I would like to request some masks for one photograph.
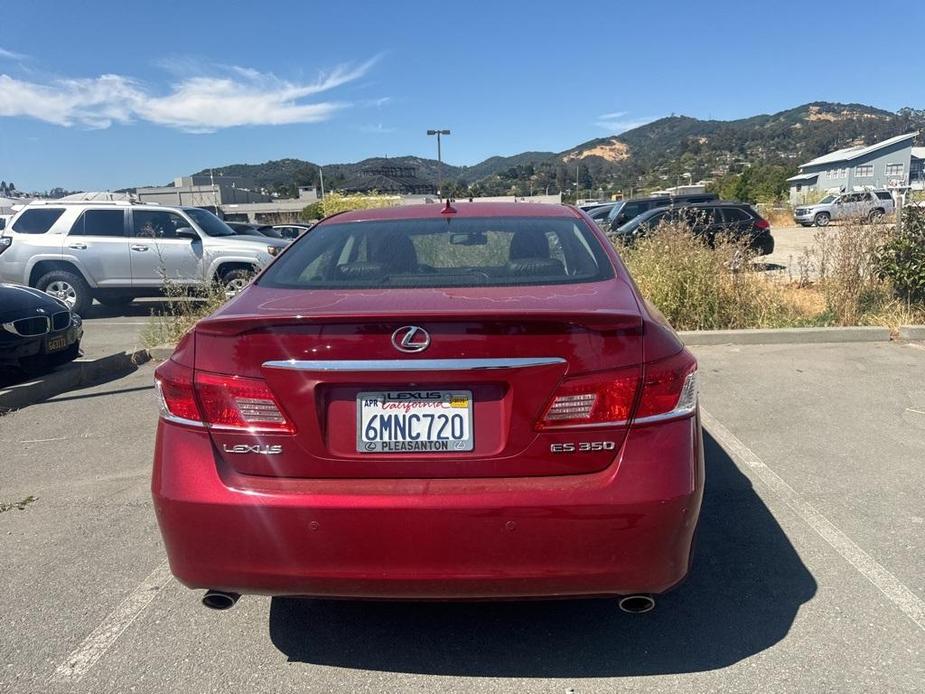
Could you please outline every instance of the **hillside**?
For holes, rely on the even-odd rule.
[[[869,144],[898,134],[925,129],[925,111],[907,108],[895,113],[865,105],[816,102],[772,114],[764,114],[732,121],[704,120],[675,114],[617,135],[590,140],[560,153],[528,152],[506,157],[492,157],[472,166],[460,167],[443,164],[442,177],[455,195],[522,194],[548,190],[552,192],[574,190],[576,177],[583,191],[639,190],[676,184],[688,172],[693,180],[722,177],[754,166],[772,165],[780,172],[795,172],[798,164],[830,151],[853,144]],[[257,164],[233,164],[214,168],[226,175],[239,177],[249,186],[286,192],[298,185],[317,185],[317,164],[297,159],[285,159]],[[433,184],[437,179],[437,161],[416,157],[371,158],[360,162],[324,166],[326,188],[333,190],[365,169],[387,166],[414,167],[418,178]]]

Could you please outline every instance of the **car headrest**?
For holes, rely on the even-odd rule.
[[[565,274],[564,267],[561,261],[557,259],[547,258],[520,258],[522,259],[512,260],[507,263],[507,269],[510,274],[520,276],[557,276]]]
[[[550,254],[548,238],[544,235],[536,232],[522,231],[518,231],[513,234],[509,250],[509,259],[512,261],[524,258],[549,258]]]

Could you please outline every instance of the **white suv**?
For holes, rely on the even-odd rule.
[[[869,191],[827,195],[815,205],[801,205],[795,208],[793,215],[795,221],[804,226],[827,226],[832,220],[866,220],[872,223],[876,223],[882,220],[884,216],[894,214],[895,207],[891,192],[884,190]]]
[[[106,305],[126,305],[138,296],[157,296],[163,288],[165,277],[178,284],[193,287],[218,280],[232,292],[243,288],[254,274],[286,246],[286,241],[263,237],[239,236],[210,211],[192,207],[175,207],[125,202],[77,202],[41,201],[28,204],[12,218],[0,237],[0,280],[19,283],[38,288],[62,300],[76,313],[85,312],[94,298]]]

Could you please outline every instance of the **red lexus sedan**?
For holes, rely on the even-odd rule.
[[[612,595],[628,610],[650,610],[654,595],[677,585],[689,571],[704,478],[695,360],[659,314],[642,299],[616,252],[590,218],[571,207],[534,204],[458,203],[348,212],[329,218],[292,244],[244,291],[188,333],[155,375],[162,403],[151,488],[172,571],[185,586],[208,589],[204,602],[213,608],[231,607],[241,593],[375,599],[490,599]]]

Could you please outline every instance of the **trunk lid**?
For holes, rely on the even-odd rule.
[[[615,444],[611,449],[572,455],[550,455],[550,445],[577,439],[568,431],[537,431],[536,424],[564,376],[642,366],[642,321],[630,286],[620,280],[605,282],[573,285],[490,288],[306,291],[251,288],[196,328],[196,370],[264,379],[282,410],[297,429],[294,435],[211,430],[219,457],[241,474],[307,478],[387,478],[486,477],[565,474],[601,469],[614,460],[624,432],[609,432],[602,437]],[[382,453],[358,450],[358,394],[372,391],[410,393],[465,391],[471,392],[472,449],[463,451]],[[398,350],[391,339],[397,329],[413,324],[430,335],[429,347],[411,355]]]

